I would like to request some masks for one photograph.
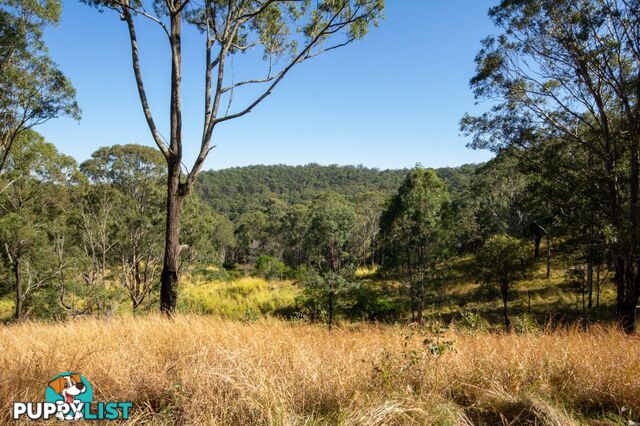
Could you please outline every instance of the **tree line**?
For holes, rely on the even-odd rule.
[[[0,196],[0,236],[3,264],[0,274],[3,294],[15,293],[15,318],[75,316],[86,313],[113,314],[124,296],[129,298],[134,309],[140,306],[151,291],[157,290],[162,249],[164,200],[162,192],[164,177],[162,159],[154,149],[134,145],[115,146],[97,150],[89,160],[79,165],[73,159],[58,152],[55,147],[33,131],[23,133],[8,158],[0,180],[4,188]],[[212,261],[217,252],[217,236],[225,233],[215,231],[226,224],[194,197],[185,205],[185,262]]]
[[[505,325],[509,326],[507,307],[509,285],[526,270],[527,257],[542,256],[538,248],[543,238],[551,248],[556,240],[577,256],[576,265],[582,265],[594,248],[572,234],[573,220],[557,221],[553,228],[537,216],[540,208],[536,183],[512,158],[502,155],[483,165],[433,170],[417,166],[412,170],[387,171],[347,166],[260,166],[260,174],[285,177],[290,171],[295,179],[285,178],[278,194],[265,187],[263,178],[253,180],[254,166],[210,173],[201,186],[203,194],[214,193],[206,184],[223,193],[246,192],[254,200],[235,212],[232,205],[213,204],[197,192],[186,199],[183,225],[181,274],[201,265],[212,265],[269,278],[290,278],[299,282],[302,292],[293,310],[309,318],[334,323],[336,316],[381,320],[406,318],[420,322],[444,263],[466,253],[475,253],[478,267],[470,278],[499,286],[504,304]],[[130,303],[132,310],[150,310],[158,301],[165,204],[163,158],[154,148],[137,145],[116,145],[99,149],[79,166],[34,131],[25,132],[9,157],[0,180],[5,188],[0,195],[0,241],[3,249],[2,294],[12,294],[16,302],[16,317],[60,317],[87,314],[112,315],[121,305]],[[400,282],[402,287],[376,290],[359,287],[356,269],[376,267],[381,279]],[[394,191],[374,191],[362,182],[397,179],[404,175]],[[318,189],[301,187],[297,178],[305,173]],[[590,263],[597,270],[605,270],[605,258]]]

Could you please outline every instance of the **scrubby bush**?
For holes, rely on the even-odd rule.
[[[270,256],[262,255],[257,260],[255,266],[255,273],[259,276],[270,280],[275,279],[282,279],[290,275],[290,269],[281,261],[274,257]]]
[[[401,313],[398,304],[392,298],[388,292],[375,283],[367,282],[362,282],[347,289],[344,293],[345,304],[344,313],[346,317],[356,320],[383,321],[398,319]]]

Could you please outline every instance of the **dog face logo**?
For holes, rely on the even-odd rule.
[[[83,416],[82,409],[85,403],[90,404],[93,399],[93,395],[91,387],[88,381],[80,374],[76,372],[66,372],[56,375],[53,379],[49,381],[46,392],[46,398],[47,402],[55,403],[58,408],[56,416],[59,420],[67,420],[75,421],[80,420]]]
[[[65,376],[59,376],[51,381],[49,382],[49,386],[58,394],[62,396],[64,401],[69,404],[75,401],[77,401],[75,397],[85,392],[87,388],[82,381],[80,374],[74,373]]]

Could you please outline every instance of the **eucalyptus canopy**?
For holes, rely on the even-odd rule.
[[[640,2],[636,0],[505,0],[490,10],[490,15],[502,32],[496,37],[487,37],[477,58],[477,75],[470,81],[477,97],[491,101],[493,106],[480,117],[464,117],[462,124],[464,130],[475,137],[470,146],[501,151],[507,149],[525,152],[551,140],[561,142],[572,156],[586,157],[590,167],[583,169],[598,185],[601,202],[596,204],[606,218],[608,231],[607,241],[614,269],[618,296],[618,317],[625,329],[631,332],[635,327],[636,307],[640,294],[640,193],[639,188],[640,166]]]
[[[66,115],[76,118],[80,118],[80,111],[75,99],[75,91],[71,84],[48,55],[42,38],[44,26],[58,24],[61,11],[61,4],[59,0],[0,0],[0,172],[5,165],[11,149],[22,133],[53,118]]]

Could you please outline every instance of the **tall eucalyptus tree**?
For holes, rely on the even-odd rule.
[[[45,26],[59,23],[62,6],[60,0],[38,0],[32,1],[0,0],[0,172],[4,168],[12,148],[23,133],[51,119],[64,115],[79,119],[80,110],[75,100],[75,89],[49,56],[42,36]]]
[[[180,219],[183,200],[191,190],[207,156],[214,147],[211,143],[215,128],[222,123],[244,116],[270,96],[275,88],[296,65],[321,54],[344,46],[364,36],[371,25],[377,24],[384,6],[383,0],[322,0],[314,2],[307,0],[205,0],[197,2],[190,0],[82,0],[101,9],[113,9],[126,24],[130,39],[133,70],[143,111],[152,136],[167,163],[167,212],[164,262],[161,277],[161,311],[172,314],[176,305],[180,251]],[[182,39],[183,23],[195,26],[202,34],[202,47],[206,59],[204,69],[204,119],[198,155],[193,164],[183,172],[182,105],[181,95],[182,71]],[[170,103],[170,120],[168,141],[162,136],[149,103],[140,62],[140,51],[137,34],[137,18],[147,19],[156,24],[169,43],[171,64]],[[258,51],[264,61],[264,74],[236,82],[229,66],[233,58],[252,50]],[[253,99],[237,109],[234,105],[234,93],[242,87],[247,89]]]

